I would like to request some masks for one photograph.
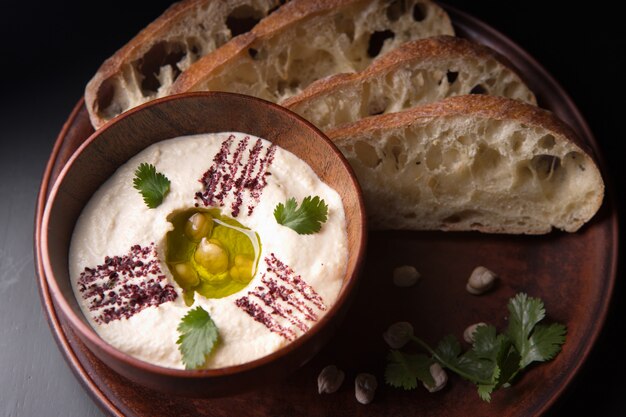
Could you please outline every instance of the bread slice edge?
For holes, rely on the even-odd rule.
[[[518,101],[497,97],[472,95],[449,98],[439,102],[398,113],[371,117],[341,128],[330,131],[328,135],[342,151],[352,165],[362,185],[372,229],[452,230],[465,231],[472,230],[491,233],[544,234],[555,228],[574,233],[595,215],[603,202],[604,186],[600,172],[589,149],[568,126],[549,112]],[[445,141],[446,131],[437,130],[438,123],[445,125],[449,119],[455,122],[453,128],[463,133],[481,123],[507,126],[512,124],[530,132],[546,132],[546,138],[536,142],[529,157],[534,168],[546,169],[538,174],[548,176],[548,186],[553,171],[560,175],[571,171],[557,169],[574,166],[581,168],[568,178],[553,194],[566,197],[563,203],[565,210],[561,215],[561,201],[527,201],[512,194],[489,194],[491,184],[497,184],[487,158],[484,166],[476,166],[477,157],[467,159],[473,168],[488,175],[480,185],[483,189],[464,190],[468,195],[446,195],[446,187],[454,189],[466,179],[455,174],[431,175],[421,167],[410,166],[417,161],[408,157],[402,167],[406,145],[410,142],[415,146],[425,146],[421,151],[408,151],[418,155],[417,163],[426,162],[425,154]],[[494,152],[473,142],[457,146],[462,156],[466,153]],[[428,131],[421,144],[401,137],[410,137],[413,128]],[[516,213],[533,221],[514,222],[510,217],[505,225],[497,222]],[[444,161],[453,166],[456,162],[444,147]],[[543,188],[530,188],[529,195],[534,199],[543,192]],[[520,207],[513,207],[502,217],[502,208],[515,201]],[[476,218],[487,219],[493,208],[495,222],[472,221]],[[357,156],[356,149],[359,145],[366,150],[365,158]],[[527,170],[527,166],[511,164],[511,169]],[[542,181],[526,183],[538,187],[544,187]],[[546,219],[530,211],[534,206]],[[546,144],[554,147],[553,157],[548,146],[541,148]],[[556,211],[553,217],[550,209],[552,202]],[[422,183],[427,180],[431,181],[426,188]],[[483,201],[482,206],[476,206],[476,201]],[[474,194],[479,196],[474,202]],[[556,157],[557,150],[562,153]]]

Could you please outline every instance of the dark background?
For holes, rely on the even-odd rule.
[[[35,282],[32,255],[32,236],[35,199],[45,164],[59,130],[82,93],[85,84],[103,61],[166,8],[172,1],[154,0],[149,2],[112,0],[105,2],[32,0],[28,1],[3,1],[0,17],[1,44],[0,61],[0,330],[0,416],[98,416],[102,414],[74,378],[56,348],[42,312]],[[621,152],[624,135],[626,36],[624,17],[607,2],[576,5],[570,2],[556,2],[559,7],[546,8],[547,1],[449,1],[451,4],[479,18],[507,35],[545,66],[565,88],[586,118],[600,145],[608,166],[608,179],[613,182],[622,207],[625,166]],[[604,330],[584,367],[550,413],[554,416],[585,415],[626,416],[626,353],[624,287],[618,275],[614,299]]]

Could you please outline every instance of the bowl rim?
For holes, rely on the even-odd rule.
[[[288,355],[313,339],[334,318],[356,289],[361,276],[360,272],[364,263],[368,231],[363,194],[355,173],[346,158],[332,141],[312,123],[286,108],[279,105],[256,97],[235,93],[215,91],[206,92],[189,92],[172,95],[152,100],[125,112],[108,122],[89,136],[74,152],[63,167],[51,188],[43,212],[40,242],[41,258],[43,266],[44,276],[54,300],[71,325],[81,336],[116,360],[144,371],[169,377],[200,379],[210,377],[230,376],[245,373],[268,365]],[[194,370],[170,368],[150,363],[134,357],[114,347],[99,336],[93,328],[76,314],[64,296],[54,277],[49,251],[49,234],[50,210],[56,199],[62,182],[81,154],[109,128],[145,109],[171,101],[199,99],[218,99],[250,101],[266,106],[272,111],[281,112],[289,118],[293,118],[315,133],[318,139],[325,141],[343,166],[355,191],[358,210],[354,217],[360,224],[360,236],[357,243],[356,258],[352,274],[348,277],[348,270],[344,276],[347,280],[342,287],[336,300],[324,316],[307,331],[295,340],[269,354],[245,363],[219,368]]]

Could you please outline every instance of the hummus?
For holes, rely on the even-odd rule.
[[[292,342],[313,326],[334,303],[341,288],[348,257],[345,215],[340,197],[334,190],[322,182],[304,161],[267,141],[247,134],[229,132],[180,137],[156,143],[129,160],[96,192],[84,209],[74,230],[69,255],[70,275],[76,297],[89,323],[104,340],[116,348],[146,362],[170,368],[184,368],[177,340],[179,322],[190,310],[200,306],[209,313],[218,330],[219,342],[208,357],[206,367],[216,368],[240,364],[265,356]],[[216,214],[216,208],[224,219],[231,219],[258,236],[256,264],[242,288],[236,287],[233,294],[219,293],[219,298],[206,297],[196,291],[190,307],[189,292],[184,295],[167,262],[168,235],[174,228],[171,214],[192,210],[206,210]],[[318,196],[328,204],[328,218],[318,233],[303,236],[277,222],[273,215],[276,205],[294,197],[299,204],[306,196]],[[159,207],[149,209],[133,185],[135,171],[141,163],[152,164],[171,181],[170,190]]]

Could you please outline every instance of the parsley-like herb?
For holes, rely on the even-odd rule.
[[[179,349],[182,355],[182,359],[183,363],[187,369],[196,369],[204,365],[207,357],[213,349],[218,339],[218,332],[215,324],[208,313],[202,307],[198,307],[190,311],[182,319],[177,329],[180,335],[176,343],[179,345]]]
[[[392,350],[388,356],[388,363],[385,372],[385,379],[388,384],[396,387],[400,387],[406,390],[410,390],[417,387],[417,379],[432,386],[434,382],[429,370],[430,366],[434,360],[423,354],[417,354],[413,355],[404,353],[398,350]]]
[[[540,299],[529,297],[523,293],[518,295],[508,303],[508,309],[510,313],[507,334],[512,341],[521,356],[521,366],[524,367],[534,361],[542,362],[550,360],[560,352],[561,346],[565,342],[566,326],[559,324],[543,325],[538,323],[545,318],[545,311],[543,303]]]
[[[416,389],[418,380],[432,387],[433,379],[429,371],[430,365],[435,361],[444,367],[476,385],[481,399],[490,402],[492,392],[501,387],[510,385],[518,373],[531,363],[551,360],[559,353],[565,341],[566,327],[561,324],[542,325],[538,323],[545,318],[544,304],[540,299],[529,297],[523,292],[510,299],[508,304],[509,316],[509,325],[504,333],[498,334],[494,326],[486,325],[477,327],[473,335],[474,340],[471,349],[463,353],[456,337],[450,335],[441,340],[436,349],[432,349],[428,344],[413,335],[410,339],[431,355],[409,354],[393,349],[388,357],[388,361],[385,373],[385,380],[389,385],[406,389]]]
[[[297,206],[296,198],[289,198],[285,204],[279,202],[274,211],[274,217],[278,223],[294,230],[299,234],[311,234],[319,232],[323,223],[327,221],[328,207],[324,201],[317,196],[313,197],[309,196],[304,198],[299,208]]]
[[[154,165],[146,163],[141,163],[135,172],[135,177],[133,180],[133,185],[141,194],[146,205],[150,208],[155,208],[160,205],[170,189],[170,181],[166,176],[161,173],[157,172]]]

